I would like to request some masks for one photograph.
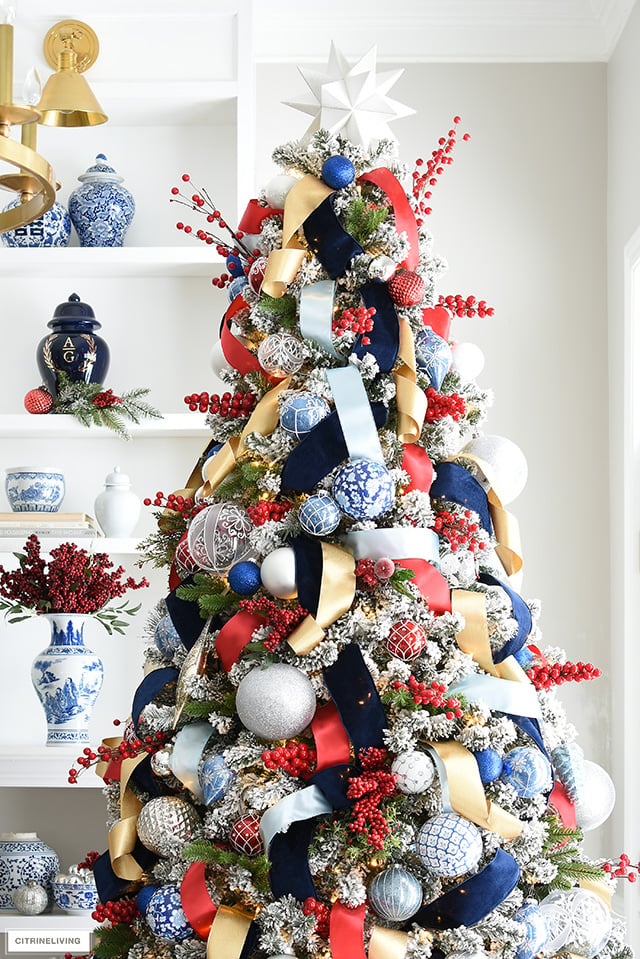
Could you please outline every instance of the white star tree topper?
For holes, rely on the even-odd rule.
[[[376,72],[376,50],[375,46],[352,66],[332,42],[329,60],[324,72],[308,69],[298,68],[311,93],[300,99],[285,104],[313,116],[313,120],[304,135],[304,140],[320,129],[347,136],[352,142],[362,144],[366,150],[373,141],[385,138],[396,139],[388,125],[390,121],[413,114],[414,110],[386,95],[404,71],[400,70]]]

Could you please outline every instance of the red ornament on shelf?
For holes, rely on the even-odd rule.
[[[229,843],[236,852],[243,854],[252,858],[258,856],[263,850],[263,844],[259,833],[260,821],[259,817],[253,814],[248,814],[241,817],[233,823],[229,837]]]
[[[385,642],[386,647],[390,653],[398,658],[406,661],[415,658],[425,646],[427,638],[421,626],[407,619],[394,623]]]
[[[46,414],[51,411],[53,404],[53,397],[44,387],[40,387],[27,392],[24,398],[24,406],[28,413],[33,414]]]
[[[419,274],[405,270],[398,270],[388,282],[388,287],[389,293],[392,299],[398,306],[409,307],[418,305],[424,297],[425,293],[425,285],[422,278]]]

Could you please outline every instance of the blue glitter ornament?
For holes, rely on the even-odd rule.
[[[282,402],[280,413],[280,422],[283,429],[290,435],[299,438],[309,432],[322,420],[329,415],[330,409],[328,403],[319,395],[306,391],[300,391],[290,396]]]
[[[423,894],[421,883],[410,872],[398,865],[394,865],[375,876],[368,888],[368,896],[371,907],[381,918],[395,922],[407,920],[417,912],[422,902]]]
[[[236,277],[244,277],[244,268],[240,258],[237,254],[231,253],[226,257],[226,267],[231,276]]]
[[[579,801],[584,797],[586,785],[586,778],[584,752],[576,742],[562,744],[551,751],[551,757],[556,773],[556,778],[560,780],[569,798],[573,802]]]
[[[516,959],[532,959],[544,946],[548,940],[549,932],[546,920],[537,904],[527,903],[520,908],[513,916],[513,920],[523,924],[526,931],[526,941],[519,945],[516,952]]]
[[[179,886],[170,884],[161,887],[152,895],[148,903],[145,915],[147,923],[153,935],[162,941],[168,943],[178,943],[193,936],[194,930],[188,922],[182,907]]]
[[[148,904],[151,898],[160,887],[157,885],[152,884],[141,887],[136,897],[136,903],[140,913],[144,915]]]
[[[479,751],[474,754],[478,767],[482,783],[485,784],[492,782],[500,776],[503,770],[503,761],[501,756],[493,749],[488,748]]]
[[[446,877],[454,877],[464,874],[476,866],[482,853],[482,837],[476,826],[468,820],[453,813],[443,813],[426,821],[420,829],[416,838],[416,852],[423,864],[436,875]]]
[[[229,284],[227,288],[227,293],[229,302],[233,302],[236,297],[242,293],[247,285],[247,278],[244,276],[237,276]]]
[[[155,644],[159,651],[167,658],[171,659],[175,653],[181,646],[181,639],[168,613],[167,614],[160,619],[155,628],[154,639]]]
[[[364,459],[350,462],[337,473],[333,486],[333,496],[342,512],[353,519],[374,519],[386,513],[393,505],[395,497],[395,487],[393,479],[386,467],[375,461]]]
[[[198,778],[204,795],[205,804],[209,806],[221,799],[226,793],[236,777],[235,773],[227,766],[222,755],[214,754],[207,757],[202,764],[198,774]]]
[[[518,795],[523,798],[531,798],[551,788],[552,782],[552,773],[550,764],[542,752],[536,747],[523,746],[512,749],[504,757],[504,769],[502,778],[512,786]]]
[[[229,585],[234,592],[243,596],[251,596],[257,591],[261,584],[260,569],[258,565],[251,561],[241,561],[230,568],[227,576]]]
[[[311,535],[320,537],[329,534],[335,530],[339,524],[341,517],[341,513],[334,499],[329,494],[321,493],[309,497],[302,505],[298,512],[298,518],[304,531]]]
[[[341,189],[349,185],[355,179],[355,168],[353,164],[347,157],[340,155],[335,155],[325,160],[322,167],[321,176],[326,185],[335,190]]]
[[[415,345],[416,361],[417,365],[429,378],[431,385],[435,390],[439,390],[452,362],[452,353],[448,342],[438,335],[430,327],[426,327],[416,335]]]

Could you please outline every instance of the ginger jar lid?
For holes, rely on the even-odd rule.
[[[129,488],[131,484],[129,476],[121,471],[118,466],[114,466],[113,471],[106,476],[104,483],[105,487]]]
[[[93,308],[88,304],[81,301],[78,293],[72,293],[65,302],[61,303],[55,308],[52,320],[47,325],[53,330],[63,330],[71,328],[85,330],[95,330],[101,328],[101,324],[96,320]]]
[[[97,181],[122,182],[124,178],[118,174],[112,166],[110,166],[104,154],[98,154],[95,159],[95,163],[86,169],[85,173],[78,176],[77,179],[82,182],[89,181]]]

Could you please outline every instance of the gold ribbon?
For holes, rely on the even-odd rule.
[[[120,878],[131,882],[139,880],[142,876],[144,871],[132,855],[137,839],[137,820],[142,804],[135,795],[128,787],[129,780],[134,770],[147,756],[146,751],[138,756],[123,760],[121,764],[120,793],[120,820],[110,829],[108,837],[108,848],[113,872]]]
[[[236,906],[232,907],[220,905],[217,909],[207,942],[207,959],[239,959],[252,921],[253,916]]]
[[[375,925],[372,931],[368,953],[368,959],[404,959],[406,952],[408,938],[408,934],[396,929],[392,929]]]
[[[321,544],[323,564],[318,607],[315,617],[310,614],[300,623],[286,641],[296,654],[300,656],[308,655],[324,638],[324,630],[350,609],[355,595],[355,561],[351,552],[335,545],[324,542]]]
[[[495,833],[508,840],[512,840],[519,836],[523,827],[519,819],[486,798],[477,763],[472,753],[455,740],[445,742],[428,742],[429,746],[435,751],[445,766],[451,806],[461,816]]]
[[[218,452],[205,463],[204,472],[207,478],[198,492],[199,498],[205,498],[211,496],[217,487],[227,475],[231,472],[239,458],[245,451],[245,441],[249,434],[254,433],[266,436],[273,432],[279,420],[279,412],[278,397],[280,393],[288,388],[291,378],[287,377],[263,396],[254,409],[240,436],[235,436],[228,440]]]
[[[457,589],[452,589],[451,594],[452,611],[463,616],[465,621],[464,627],[456,635],[457,644],[462,651],[472,656],[475,662],[486,672],[494,676],[498,675],[496,667],[493,661],[489,641],[486,611],[486,597],[484,593]]]
[[[282,248],[269,254],[261,291],[272,297],[280,297],[286,292],[286,284],[294,278],[306,254],[306,250],[297,239],[297,232],[310,214],[334,191],[316,177],[307,173],[289,192],[285,201],[282,240]]]
[[[399,439],[402,443],[414,443],[419,439],[426,414],[428,402],[425,393],[416,386],[416,370],[415,351],[413,335],[409,324],[404,317],[398,317],[400,338],[398,358],[399,364],[394,373],[398,414],[397,434]]]

